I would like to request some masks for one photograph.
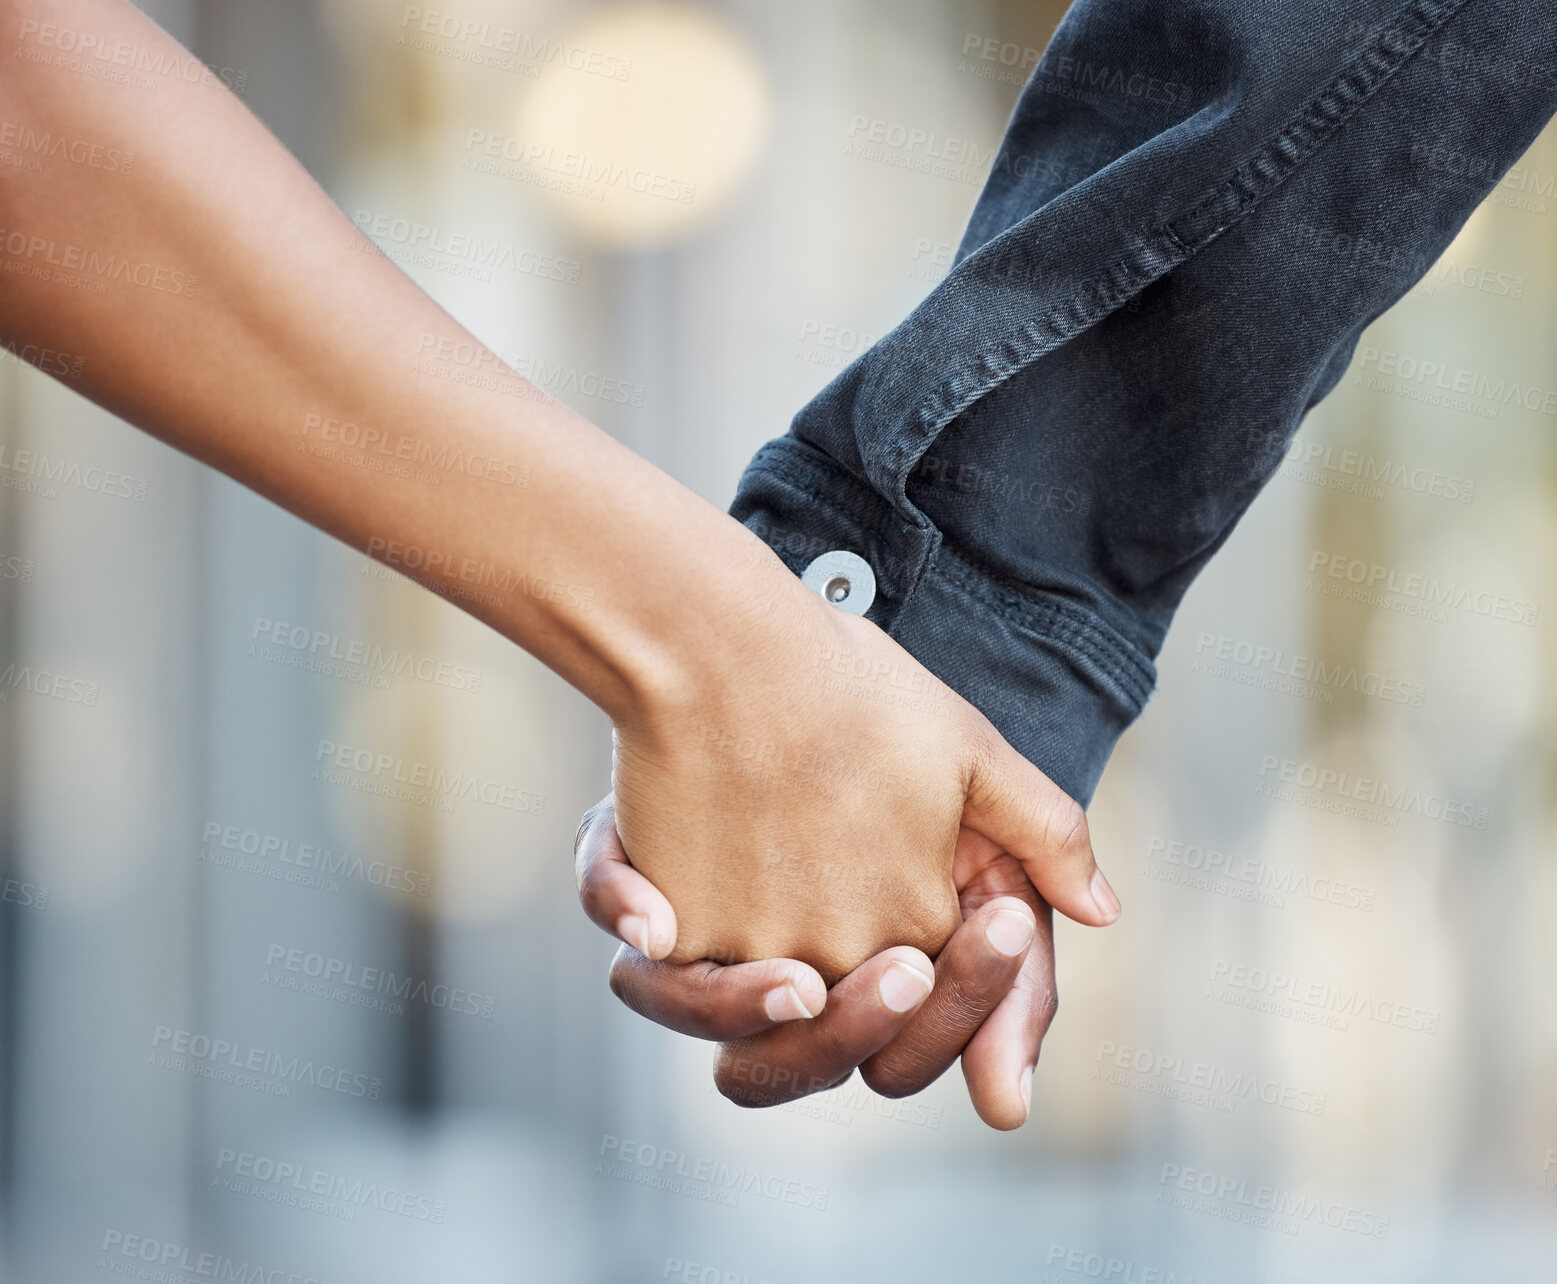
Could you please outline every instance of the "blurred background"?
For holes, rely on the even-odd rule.
[[[6,1281],[166,1280],[775,1284],[827,1281],[1550,1281],[1557,1256],[1557,869],[1553,859],[1557,708],[1557,484],[1551,415],[1493,401],[1425,402],[1421,364],[1557,388],[1557,136],[1548,130],[1422,285],[1371,330],[1345,383],[1300,431],[1292,456],[1190,597],[1161,660],[1161,691],[1120,747],[1093,808],[1094,839],[1127,911],[1106,935],[1058,924],[1060,1012],[1038,1070],[1032,1121],[1012,1136],[979,1125],[955,1071],[915,1100],[887,1103],[856,1083],[776,1112],[740,1112],[712,1092],[708,1049],[631,1016],[604,985],[612,946],[576,909],[569,853],[578,815],[608,789],[609,725],[561,681],[461,613],[124,425],[8,355],[0,363],[0,1251]],[[382,0],[168,0],[143,6],[240,93],[383,251],[521,372],[723,507],[752,451],[943,276],[1019,88],[1066,6],[938,0],[659,4],[453,0],[443,10]],[[343,744],[529,791],[527,812],[462,799],[443,809],[374,794],[321,760]],[[1354,564],[1519,601],[1514,617],[1334,595]],[[937,135],[940,162],[859,145],[876,121]],[[570,178],[568,152],[635,166],[644,188]],[[1359,777],[1404,802],[1361,805]],[[412,984],[387,998],[372,979],[387,969]],[[516,139],[523,159],[478,163]]]

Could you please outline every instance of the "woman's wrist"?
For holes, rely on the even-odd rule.
[[[755,683],[783,682],[785,657],[806,631],[812,596],[759,538],[699,497],[665,477],[669,488],[661,498],[654,527],[631,537],[632,555],[620,562],[595,600],[602,606],[583,643],[617,679],[609,690],[585,691],[624,730],[648,742],[671,736],[684,739],[696,722],[737,704]]]

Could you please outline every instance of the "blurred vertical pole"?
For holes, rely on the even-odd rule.
[[[10,1237],[10,1198],[15,1099],[13,1093],[16,1026],[19,938],[23,925],[19,917],[6,912],[10,907],[0,904],[0,1270],[4,1269]],[[0,704],[0,880],[10,880],[16,867],[16,762],[20,752],[19,728],[8,704]],[[17,380],[20,373],[11,361],[0,362],[0,451],[8,455],[13,449],[12,430],[21,409]],[[0,668],[15,651],[15,615],[20,606],[20,586],[0,575]],[[17,556],[19,526],[15,503],[7,490],[0,490],[0,559]]]
[[[330,44],[323,27],[318,0],[267,0],[263,5],[229,3],[224,0],[200,0],[196,50],[209,64],[239,67],[253,74],[245,95],[251,107],[321,185],[332,191],[343,106],[339,98],[340,70],[332,65]],[[425,1004],[409,1004],[397,1049],[399,1100],[408,1110],[425,1115],[437,1098],[435,1039],[431,1008]],[[426,914],[391,912],[395,941],[392,950],[408,975],[436,980],[438,969],[434,918]],[[396,859],[413,868],[426,871],[432,865],[436,829],[424,809],[413,808],[400,830]],[[317,559],[311,547],[324,537],[304,534],[290,572],[294,584],[307,584],[338,564]],[[422,701],[409,714],[412,743],[432,743],[433,729]],[[427,650],[425,629],[416,626],[427,619],[426,602],[407,612],[418,654]],[[343,596],[338,591],[313,593],[313,600]],[[378,621],[392,629],[405,621]]]
[[[315,744],[332,734],[332,720],[346,699],[338,682],[301,671],[266,675],[244,646],[256,616],[306,620],[311,628],[359,632],[388,644],[404,635],[376,620],[366,626],[356,610],[363,595],[353,559],[337,557],[334,542],[224,482],[216,483],[225,501],[212,514],[207,646],[212,656],[208,703],[214,755],[209,811],[227,820],[387,861],[425,868],[432,827],[414,807],[395,831],[393,852],[349,823],[306,777]],[[292,1052],[350,1061],[386,1078],[385,1102],[425,1111],[436,1097],[430,1005],[412,1002],[390,1028],[375,1013],[336,1013],[329,1002],[302,999],[276,1007],[254,992],[265,944],[277,941],[382,962],[403,975],[437,979],[430,919],[350,882],[337,898],[208,869],[204,907],[212,987],[204,1007],[207,1020]],[[195,51],[207,64],[243,75],[243,100],[324,188],[332,190],[342,107],[332,49],[316,0],[270,0],[260,5],[197,0]],[[266,1130],[274,1105],[213,1096],[204,1118],[192,1188],[208,1179],[211,1153],[231,1136]],[[316,1138],[345,1116],[320,1114]],[[376,692],[376,698],[401,704],[415,698]]]

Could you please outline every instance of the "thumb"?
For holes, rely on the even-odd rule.
[[[673,950],[678,929],[674,910],[664,895],[629,863],[615,824],[614,800],[608,797],[585,814],[575,839],[576,872],[580,899],[586,914],[601,928],[625,942],[649,959],[662,959]]]
[[[1085,810],[990,728],[982,750],[976,758],[965,802],[964,824],[995,842],[1021,863],[1027,876],[1041,896],[1064,915],[1089,926],[1107,926],[1119,918],[1120,902],[1094,860]]]

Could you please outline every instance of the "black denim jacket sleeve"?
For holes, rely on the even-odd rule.
[[[1304,414],[1340,381],[1363,329],[1420,279],[1557,108],[1557,25],[1547,4],[1520,0],[1281,0],[1078,0],[1024,89],[950,274],[905,321],[828,385],[748,467],[731,510],[800,573],[821,552],[848,549],[871,563],[879,589],[868,616],[983,712],[1017,749],[1086,804],[1119,735],[1138,716],[1155,684],[1154,662],[1181,597],[1278,466]]]

